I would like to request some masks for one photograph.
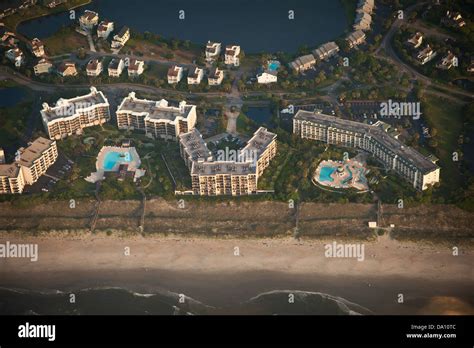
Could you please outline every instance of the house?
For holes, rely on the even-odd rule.
[[[47,74],[51,73],[53,67],[52,63],[48,60],[44,58],[43,57],[34,67],[34,71],[35,75]]]
[[[448,54],[441,60],[437,66],[437,67],[441,69],[448,70],[452,67],[455,66],[457,66],[457,58],[452,52],[448,51]]]
[[[474,58],[471,58],[471,61],[469,67],[467,68],[467,72],[472,73],[474,73]]]
[[[360,30],[365,31],[370,30],[372,19],[371,15],[367,13],[357,13],[355,21],[353,27],[354,30]]]
[[[289,64],[290,68],[296,71],[297,72],[301,72],[309,69],[315,65],[316,61],[315,57],[311,54],[307,55],[305,55],[298,58]]]
[[[97,29],[97,35],[98,37],[106,40],[113,31],[114,29],[114,22],[103,20],[105,21],[100,22],[100,23]]]
[[[447,26],[456,28],[460,28],[465,27],[466,23],[459,12],[453,12],[448,10],[445,17],[442,18],[441,22]]]
[[[420,46],[421,46],[423,39],[423,34],[420,32],[416,32],[406,43],[414,48],[418,48]]]
[[[80,28],[86,31],[90,31],[97,25],[99,20],[99,16],[98,13],[88,10],[86,10],[83,15],[79,18]]]
[[[58,6],[66,2],[66,0],[43,0],[42,3],[45,6],[49,8],[53,8]]]
[[[124,26],[120,31],[118,34],[114,35],[112,43],[112,48],[119,48],[123,47],[130,38],[130,32],[129,28]]]
[[[269,70],[265,70],[257,75],[257,80],[259,84],[267,84],[277,82],[277,71]]]
[[[0,164],[4,164],[6,163],[5,158],[5,154],[3,149],[1,147],[0,149]]]
[[[362,9],[367,10],[363,12],[371,13],[373,11],[375,4],[374,5],[374,0],[359,0],[357,7],[358,10]]]
[[[219,85],[221,84],[224,78],[224,71],[216,67],[212,67],[210,71],[208,77],[208,83],[210,86]]]
[[[168,84],[175,84],[180,82],[183,76],[183,67],[175,65],[174,65],[170,67],[167,74]]]
[[[35,38],[30,42],[29,43],[29,48],[33,54],[34,55],[37,57],[41,57],[45,55],[44,46],[42,42],[37,38]]]
[[[225,56],[225,64],[227,65],[231,65],[238,66],[239,64],[239,59],[238,57],[240,53],[240,46],[234,45],[228,45],[227,47],[226,45]]]
[[[430,61],[436,54],[430,46],[431,45],[427,45],[423,50],[419,51],[416,57],[420,64],[423,65]]]
[[[144,61],[135,59],[130,59],[128,67],[128,76],[131,77],[137,77],[141,75],[144,71],[145,65]]]
[[[25,60],[25,57],[22,51],[18,48],[14,48],[12,49],[11,49],[6,52],[6,57],[17,67],[19,67],[24,64]]]
[[[71,62],[64,62],[60,64],[60,65],[57,69],[58,74],[63,77],[74,76],[76,76],[78,73],[76,68],[75,63]]]
[[[329,42],[322,45],[316,49],[312,52],[314,56],[320,60],[323,60],[328,59],[333,56],[339,52],[339,48],[335,42]]]
[[[348,36],[346,39],[346,40],[348,44],[351,49],[365,42],[366,37],[365,33],[361,30],[357,30],[348,35]]]
[[[204,71],[203,69],[196,66],[194,66],[189,69],[187,80],[188,85],[200,84],[202,80],[204,75]]]
[[[208,61],[211,61],[217,58],[219,55],[221,51],[221,43],[219,43],[208,41],[208,42],[206,45],[205,53],[207,62]]]
[[[15,47],[18,41],[15,35],[15,33],[8,31],[3,24],[0,24],[0,36],[1,44],[5,46],[8,46]]]
[[[108,75],[111,77],[120,77],[124,69],[125,65],[124,60],[120,58],[113,58],[110,62],[108,66]]]
[[[102,72],[103,70],[103,66],[102,61],[101,61],[98,59],[93,59],[88,62],[86,69],[87,76],[95,77],[99,76]]]

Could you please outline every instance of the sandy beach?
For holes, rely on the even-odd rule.
[[[57,289],[69,291],[79,289],[112,286],[123,287],[134,291],[148,293],[157,290],[166,290],[184,294],[212,306],[233,306],[263,292],[275,290],[298,290],[322,292],[341,297],[366,307],[377,314],[474,314],[474,305],[472,297],[474,290],[474,252],[459,248],[459,256],[453,256],[451,247],[407,242],[399,242],[384,236],[373,242],[365,242],[365,259],[359,262],[356,258],[329,258],[325,256],[325,245],[334,241],[297,240],[290,238],[258,239],[243,239],[163,237],[124,237],[102,234],[81,234],[58,237],[54,235],[25,238],[13,233],[2,233],[0,243],[38,243],[38,261],[34,262],[24,259],[6,258],[0,259],[0,287],[32,289]],[[397,296],[401,293],[404,297],[404,304],[397,303]]]

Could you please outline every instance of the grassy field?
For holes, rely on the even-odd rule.
[[[440,159],[439,164],[441,168],[441,185],[440,192],[444,195],[448,195],[453,191],[459,187],[461,183],[461,179],[457,163],[452,160],[453,153],[459,149],[458,140],[461,134],[463,121],[462,116],[462,106],[448,101],[443,101],[435,97],[426,97],[425,116],[430,126],[436,128],[438,133],[436,139],[438,144],[435,150],[437,157]]]
[[[60,28],[60,30],[52,36],[44,40],[44,43],[49,55],[53,56],[71,53],[75,52],[82,48],[88,48],[88,43],[86,38],[78,33],[71,27]]]

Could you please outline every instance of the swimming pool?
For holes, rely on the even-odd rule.
[[[126,164],[132,162],[133,158],[130,152],[123,152],[125,153],[111,151],[106,154],[104,158],[103,167],[104,171],[112,171],[117,164]]]
[[[268,62],[268,69],[272,71],[277,71],[280,66],[280,62],[276,61],[272,61]]]
[[[320,176],[319,180],[322,182],[328,182],[326,181],[333,182],[334,180],[335,179],[331,178],[332,172],[333,174],[336,169],[337,168],[326,166],[324,167],[322,167],[320,171]]]

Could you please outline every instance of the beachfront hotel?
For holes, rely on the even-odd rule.
[[[180,148],[181,155],[190,171],[192,182],[192,194],[205,196],[228,195],[237,196],[258,194],[257,186],[259,178],[270,163],[271,159],[275,156],[277,151],[276,134],[267,131],[267,129],[260,127],[239,154],[235,160],[215,160],[211,152],[208,148],[201,135],[197,129],[179,136]]]
[[[439,182],[440,168],[429,159],[389,135],[377,126],[372,126],[362,123],[342,119],[327,115],[300,110],[298,111],[293,120],[293,133],[304,139],[308,139],[321,141],[330,144],[360,149],[368,152],[388,168],[394,171],[399,175],[412,184],[414,188],[421,191],[427,189],[429,186]]]
[[[109,102],[103,93],[92,86],[89,94],[68,99],[61,98],[57,101],[55,106],[50,106],[46,103],[43,103],[43,109],[41,113],[44,126],[50,138],[59,140],[74,134],[81,134],[84,128],[103,124],[110,119]]]
[[[17,153],[17,158],[15,162],[11,164],[0,164],[0,194],[21,194],[25,186],[34,184],[56,161],[58,156],[57,146],[55,141],[50,140],[40,137],[31,143],[25,148],[20,148]]]
[[[170,106],[167,100],[155,101],[137,98],[135,92],[131,92],[127,97],[123,99],[116,112],[118,128],[121,129],[143,131],[148,136],[170,140],[176,140],[179,135],[190,131],[194,128],[197,118],[196,105],[188,105],[185,101],[181,101],[178,106]]]

